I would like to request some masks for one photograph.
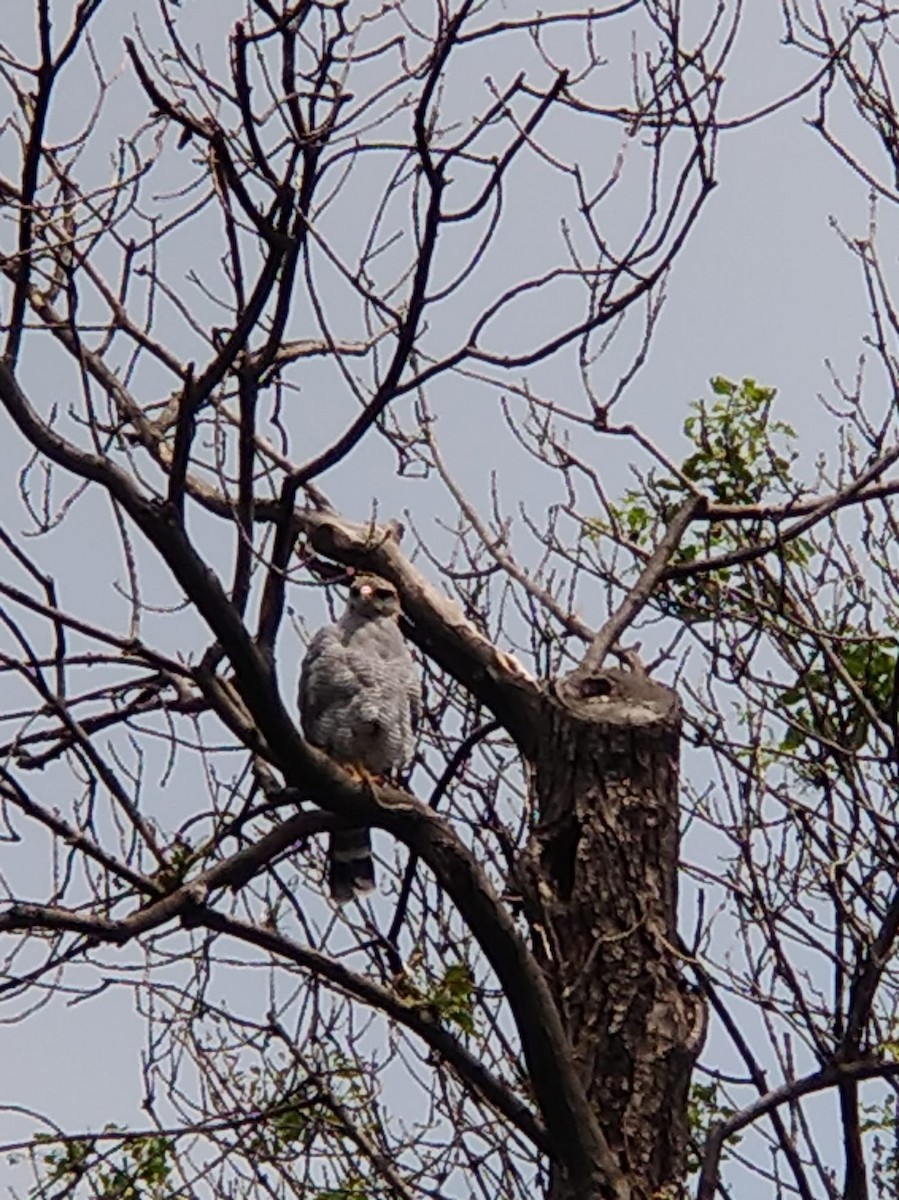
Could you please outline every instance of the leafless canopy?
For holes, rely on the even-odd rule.
[[[896,525],[899,316],[875,235],[899,197],[899,113],[891,86],[899,19],[888,5],[861,0],[840,11],[782,0],[785,39],[808,70],[802,87],[768,107],[802,114],[874,195],[867,237],[841,235],[865,282],[875,382],[835,380],[821,407],[839,424],[836,461],[807,478],[768,388],[720,379],[687,424],[694,451],[681,461],[629,419],[630,386],[647,361],[671,269],[715,188],[717,143],[766,113],[720,116],[741,1],[613,0],[596,7],[360,2],[35,0],[31,22],[20,3],[0,31],[5,120],[0,128],[2,492],[0,496],[0,949],[0,1045],[113,996],[136,1049],[117,1069],[141,1082],[140,1111],[91,1092],[89,1110],[21,1104],[5,1070],[2,1146],[29,1196],[429,1197],[575,1195],[636,1199],[641,1193],[572,1052],[570,989],[553,991],[553,940],[529,899],[522,862],[544,815],[534,781],[546,720],[618,655],[620,672],[656,698],[645,672],[677,689],[683,706],[681,938],[652,932],[711,1021],[690,1097],[690,1184],[699,1195],[894,1196],[898,1175],[895,944],[899,923],[895,805],[899,756]],[[336,611],[348,572],[363,567],[395,581],[424,674],[427,710],[410,785],[365,788],[302,739],[294,721],[297,666],[309,629]],[[321,895],[322,835],[348,819],[375,827],[381,889],[374,903],[334,910]],[[624,455],[637,469],[629,490],[615,465]],[[110,1054],[97,1016],[96,1056]],[[608,1063],[611,1082],[637,1068]]]

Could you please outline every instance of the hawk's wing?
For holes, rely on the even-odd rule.
[[[407,683],[407,692],[410,716],[410,724],[413,735],[417,736],[421,720],[423,703],[422,698],[422,687],[420,678],[414,661],[410,656],[410,663],[411,669]]]
[[[352,667],[352,662],[335,626],[325,626],[317,631],[310,642],[301,667],[298,698],[299,712],[304,733],[311,741],[315,741],[317,728],[322,715],[335,705],[344,705],[365,686]]]

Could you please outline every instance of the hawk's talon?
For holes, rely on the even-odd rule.
[[[343,767],[355,782],[365,787],[374,797],[377,788],[385,786],[386,781],[384,776],[376,775],[368,771],[365,767],[354,764],[347,764]]]

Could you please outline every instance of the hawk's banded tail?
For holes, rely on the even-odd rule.
[[[328,878],[330,894],[335,903],[343,904],[358,896],[364,895],[374,890],[375,882],[370,830],[364,826],[335,831],[330,835]]]

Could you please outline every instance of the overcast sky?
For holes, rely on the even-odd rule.
[[[710,375],[751,376],[780,390],[778,415],[796,425],[807,460],[835,446],[834,424],[822,420],[817,395],[829,388],[828,358],[845,377],[853,375],[868,320],[860,268],[831,226],[834,218],[851,238],[866,235],[869,212],[868,192],[806,122],[816,111],[815,93],[762,120],[724,133],[720,148],[718,186],[677,261],[668,286],[668,298],[647,362],[615,416],[635,421],[676,456],[682,451],[680,432],[688,403],[706,393]],[[139,1119],[140,1084],[134,1059],[142,1038],[128,990],[119,987],[81,1005],[65,1009],[57,1002],[25,1023],[0,1028],[0,1099],[51,1112],[62,1125],[74,1129]],[[798,86],[813,71],[812,61],[783,45],[779,0],[749,0],[737,46],[728,66],[723,114],[732,120],[759,109]],[[460,388],[451,403],[442,392],[441,431],[449,464],[476,498],[485,495],[489,471],[496,464],[496,442],[489,432],[501,424],[495,407],[486,415],[477,391]],[[326,481],[326,487],[351,517],[366,516],[376,489],[385,512],[417,502],[416,516],[425,525],[439,506],[424,489],[413,491],[378,473],[386,460],[383,449],[375,445],[358,450],[352,461]],[[232,5],[183,0],[183,20],[205,28],[219,22],[218,45],[224,48]],[[32,0],[7,0],[0,37],[16,41],[32,28]],[[532,495],[535,485],[526,459],[505,461],[501,482],[508,496]],[[596,441],[597,466],[620,487],[627,468],[618,443]],[[33,1126],[7,1117],[0,1121],[0,1136],[12,1138]],[[119,110],[124,123],[144,117],[147,106],[125,87],[135,111]],[[294,601],[313,623],[325,615],[312,597]],[[72,587],[91,595],[92,575],[87,567]],[[94,599],[100,609],[120,604],[111,591]],[[16,503],[14,478],[4,484],[7,502]],[[116,38],[100,39],[108,57],[119,43]],[[896,231],[893,217],[883,213],[885,234]],[[845,110],[845,129],[851,138],[851,112]],[[554,367],[540,372],[545,389]],[[614,358],[609,361],[609,385],[615,381]],[[505,11],[524,12],[523,5],[507,5]],[[0,844],[0,868],[4,869],[5,847]],[[597,624],[603,612],[587,614]]]

